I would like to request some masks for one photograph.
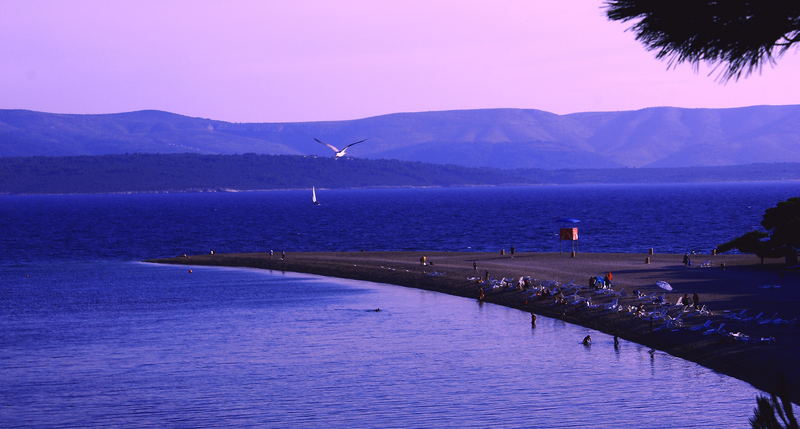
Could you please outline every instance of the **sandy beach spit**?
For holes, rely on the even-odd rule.
[[[789,386],[792,399],[797,404],[800,399],[800,369],[796,363],[799,347],[796,341],[800,332],[800,270],[786,270],[777,260],[763,265],[753,255],[692,255],[692,266],[684,266],[683,255],[666,254],[594,253],[524,253],[435,252],[415,251],[393,252],[287,252],[284,259],[279,251],[270,256],[268,252],[255,253],[192,255],[148,260],[153,263],[246,267],[314,274],[392,284],[435,291],[479,300],[481,287],[484,292],[483,302],[499,304],[585,326],[669,353],[745,381],[764,391],[775,391],[781,381]],[[590,286],[589,277],[603,276],[612,272],[612,289],[596,289]],[[700,308],[674,305],[683,294],[699,296]],[[667,281],[674,290],[667,291],[657,286],[656,281]],[[691,384],[691,376],[675,374],[687,378],[687,389]],[[525,284],[520,289],[520,276]]]

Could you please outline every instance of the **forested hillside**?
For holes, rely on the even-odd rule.
[[[263,155],[132,154],[124,155],[62,157],[16,157],[0,158],[0,193],[77,193],[198,191],[308,188],[312,186],[332,188],[406,186],[442,186],[593,183],[648,183],[777,180],[800,180],[800,163],[756,164],[735,167],[579,169],[565,170],[473,168],[391,160],[333,159],[328,157]]]

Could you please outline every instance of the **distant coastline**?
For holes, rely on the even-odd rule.
[[[330,187],[316,187],[319,191],[338,190],[358,190],[445,189],[494,188],[514,188],[560,186],[619,186],[630,185],[634,186],[663,185],[742,184],[749,184],[796,183],[800,186],[800,179],[782,180],[723,181],[703,182],[623,183],[570,183],[566,184],[558,183],[522,184],[474,185],[464,185],[396,186],[369,186],[334,188]],[[293,187],[288,188],[239,189],[225,188],[199,188],[146,191],[87,192],[73,192],[55,193],[33,192],[22,193],[0,192],[0,196],[25,195],[131,195],[166,194],[225,193],[245,193],[268,192],[301,191],[308,191],[309,187]]]
[[[53,157],[0,157],[0,194],[144,193],[235,192],[274,190],[309,189],[312,185],[322,189],[426,188],[439,187],[470,187],[555,185],[709,183],[752,182],[781,182],[800,181],[800,163],[765,163],[733,166],[701,167],[583,169],[558,170],[478,168],[393,160],[372,160],[353,158],[338,160],[313,156],[273,155],[128,154],[120,155]]]
[[[684,267],[681,261],[682,255],[617,254],[583,253],[572,259],[568,254],[548,253],[519,253],[515,256],[476,252],[407,252],[329,252],[287,253],[285,261],[277,251],[272,257],[265,253],[198,255],[148,260],[155,263],[244,267],[307,273],[401,285],[478,299],[481,285],[486,289],[485,301],[564,320],[595,329],[664,351],[748,382],[761,390],[772,391],[782,377],[790,386],[800,385],[800,372],[794,362],[800,348],[797,343],[800,291],[788,286],[800,284],[800,272],[782,270],[779,264],[759,265],[753,255],[697,255],[695,259],[709,266]],[[533,287],[521,292],[515,287],[519,276],[530,276],[533,285],[564,285],[574,282],[582,299],[589,298],[589,303],[556,304],[551,297],[535,297]],[[586,279],[608,271],[614,272],[615,293],[625,291],[617,300],[626,310],[608,310],[615,296],[593,290],[585,285]],[[684,312],[680,306],[673,305],[665,307],[653,304],[651,297],[664,296],[669,304],[674,304],[681,295],[697,293],[712,312],[709,316],[696,311]],[[636,317],[626,309],[643,305],[647,312],[669,307],[668,315],[680,319],[680,328],[665,328],[665,318]],[[490,283],[477,282],[487,271],[492,279],[511,279],[509,287],[491,287]],[[658,288],[654,279],[669,280],[675,288],[670,293]],[[743,342],[730,333],[746,334],[751,340]],[[422,266],[418,259],[424,254],[432,264]],[[733,317],[746,310],[751,319]],[[641,291],[647,299],[635,297],[633,290]],[[800,400],[800,392],[793,391],[793,402]],[[790,323],[760,322],[779,319]],[[758,312],[772,315],[753,318]],[[771,285],[768,291],[762,285]]]

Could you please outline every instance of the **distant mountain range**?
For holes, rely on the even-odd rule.
[[[564,115],[529,109],[486,109],[392,114],[355,120],[295,123],[236,123],[189,117],[162,111],[144,111],[97,115],[57,114],[20,110],[0,110],[0,157],[98,155],[134,153],[259,154],[294,155],[332,155],[328,149],[312,140],[316,137],[340,147],[356,139],[369,138],[368,142],[353,147],[349,153],[353,157],[373,159],[392,159],[475,167],[560,169],[569,168],[669,167],[716,166],[780,162],[800,162],[800,105],[760,106],[724,109],[693,109],[658,107],[632,111],[579,113]]]

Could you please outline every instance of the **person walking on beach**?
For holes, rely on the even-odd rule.
[[[531,314],[531,326],[534,327],[536,326],[536,321],[537,317],[532,311]]]
[[[692,297],[692,302],[694,306],[696,309],[700,309],[700,300],[698,294],[695,292]]]
[[[286,259],[286,255],[285,251],[282,250],[281,253],[281,260],[284,261]]]
[[[510,254],[512,258],[515,254],[515,246],[511,246],[510,249]]]
[[[474,272],[478,273],[477,272],[477,265],[476,261],[473,261],[473,268]]]

